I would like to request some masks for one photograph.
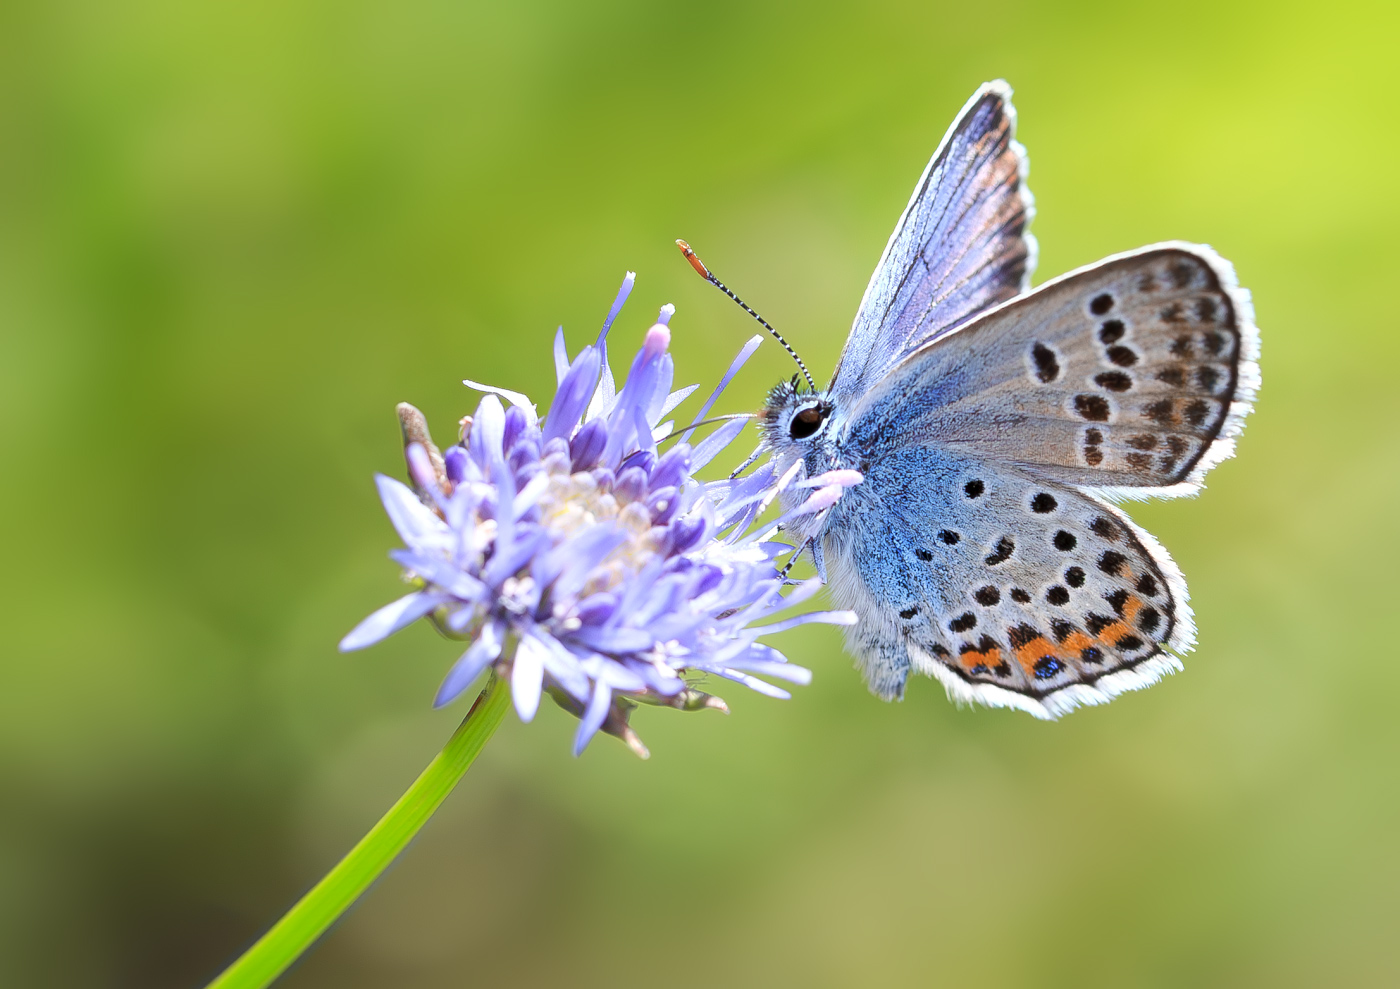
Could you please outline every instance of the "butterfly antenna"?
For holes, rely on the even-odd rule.
[[[717,278],[698,257],[685,240],[677,239],[676,244],[696,272],[728,296],[764,327],[793,358],[813,393],[818,390],[816,384],[803,361],[793,348],[788,344],[781,334]]]

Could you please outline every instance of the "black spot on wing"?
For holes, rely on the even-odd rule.
[[[1008,560],[1014,552],[1015,544],[1009,536],[1004,536],[999,539],[992,553],[987,556],[984,561],[989,566],[995,566]]]
[[[1130,390],[1133,384],[1132,376],[1119,371],[1101,373],[1095,376],[1094,381],[1101,387],[1114,392],[1124,392]]]
[[[1032,357],[1035,367],[1035,373],[1038,380],[1043,383],[1050,383],[1056,380],[1060,373],[1060,365],[1054,352],[1048,347],[1042,343],[1037,342],[1032,349]]]
[[[1110,407],[1108,401],[1100,395],[1086,394],[1079,394],[1074,396],[1073,403],[1075,411],[1084,419],[1097,422],[1106,422],[1110,415]]]

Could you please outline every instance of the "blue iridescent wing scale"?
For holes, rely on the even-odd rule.
[[[1036,243],[1026,229],[1034,213],[1032,196],[1026,186],[1027,159],[1023,147],[1014,140],[1015,117],[1010,88],[1002,80],[983,85],[966,104],[931,159],[893,233],[869,283],[829,389],[837,403],[862,394],[903,357],[961,325],[980,312],[1027,290],[1035,263]]]

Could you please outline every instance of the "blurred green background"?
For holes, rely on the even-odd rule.
[[[681,378],[710,383],[755,326],[692,274],[671,243],[683,235],[826,376],[890,228],[947,123],[979,82],[1002,75],[1014,84],[1039,210],[1040,280],[1111,253],[1169,237],[1213,243],[1254,292],[1264,341],[1264,390],[1239,449],[1199,500],[1134,508],[1190,577],[1202,642],[1183,676],[1050,726],[1008,711],[956,710],[929,679],[896,706],[869,697],[830,628],[791,633],[784,648],[817,676],[788,703],[728,690],[733,716],[641,711],[648,764],[608,738],[570,759],[571,719],[551,707],[530,727],[513,720],[399,864],[284,982],[295,987],[858,985],[1104,986],[1398,984],[1400,896],[1396,612],[1400,491],[1396,313],[1397,9],[1388,3],[704,4],[381,2],[53,2],[0,4],[0,540],[0,983],[13,986],[194,987],[213,975],[346,851],[430,759],[464,711],[429,708],[455,647],[419,626],[364,654],[338,656],[337,638],[400,587],[371,472],[402,472],[393,403],[417,402],[444,437],[475,401],[462,376],[548,396],[552,330],[562,321],[575,346],[593,334],[625,268],[640,276],[616,340],[633,340],[669,300]],[[770,343],[730,390],[729,408],[751,407],[790,367]]]

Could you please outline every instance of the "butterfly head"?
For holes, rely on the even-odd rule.
[[[782,453],[797,447],[805,448],[820,441],[834,410],[834,406],[825,393],[803,389],[800,375],[794,375],[791,380],[782,382],[773,388],[759,414],[762,432],[768,445],[783,459]]]

